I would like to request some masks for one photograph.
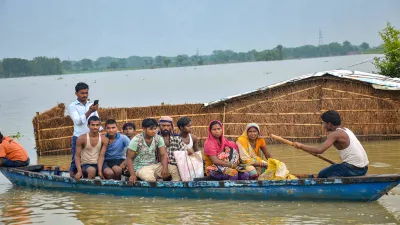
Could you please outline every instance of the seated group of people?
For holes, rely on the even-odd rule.
[[[174,135],[173,121],[171,117],[163,116],[158,122],[154,119],[148,118],[142,121],[143,132],[134,136],[135,125],[128,123],[123,126],[123,133],[119,135],[116,120],[108,120],[105,124],[106,135],[99,135],[100,119],[96,116],[91,116],[88,121],[89,133],[80,136],[77,140],[76,144],[75,161],[77,172],[74,176],[77,181],[83,176],[93,179],[97,175],[104,179],[121,179],[121,175],[126,168],[126,174],[129,178],[129,182],[134,183],[139,179],[145,181],[167,180],[180,181],[180,175],[173,151],[185,151],[190,155],[199,150],[197,144],[197,137],[191,134],[191,120],[186,117],[180,118],[177,123],[180,133]],[[248,124],[242,135],[238,138],[236,143],[225,138],[223,124],[219,121],[212,121],[208,127],[208,136],[204,145],[204,153],[205,169],[207,175],[219,180],[256,180],[266,169],[268,165],[267,159],[272,156],[267,149],[265,140],[260,135],[260,127],[254,123]],[[295,142],[297,147],[319,155],[333,145],[338,149],[343,160],[342,164],[335,164],[321,171],[317,177],[348,176],[354,176],[365,175],[368,169],[368,158],[361,144],[349,129],[341,127],[337,111],[327,111],[321,117],[329,134],[326,141],[320,146],[310,146]]]

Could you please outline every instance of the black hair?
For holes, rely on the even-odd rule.
[[[100,118],[96,116],[91,116],[88,120],[88,124],[89,126],[91,122],[94,121],[100,121]]]
[[[210,131],[211,130],[213,126],[217,124],[221,126],[222,128],[221,123],[222,122],[217,121],[213,121],[209,126]]]
[[[157,122],[154,118],[147,118],[143,120],[142,123],[142,127],[145,128],[149,128],[158,127],[158,123]]]
[[[117,123],[114,119],[110,119],[105,122],[105,126],[112,124],[118,125],[117,124]]]
[[[321,119],[326,123],[331,123],[332,125],[337,126],[341,125],[341,118],[338,112],[334,110],[330,110],[325,112],[321,115]]]
[[[128,128],[128,127],[132,127],[134,131],[135,129],[136,131],[136,127],[134,123],[125,123],[123,126],[122,130],[124,130]]]
[[[177,125],[179,129],[180,131],[182,126],[182,128],[190,124],[191,123],[191,119],[187,117],[183,117],[181,118],[177,121]]]
[[[0,143],[3,138],[3,136],[1,132],[0,133]]]
[[[78,92],[81,90],[88,89],[89,89],[89,87],[86,83],[82,82],[79,82],[75,87],[75,91]]]

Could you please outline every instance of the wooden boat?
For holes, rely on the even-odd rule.
[[[71,191],[95,194],[107,194],[129,196],[161,197],[176,198],[203,198],[226,199],[249,200],[333,200],[356,201],[374,201],[378,199],[400,183],[400,174],[393,174],[371,175],[356,177],[319,179],[311,175],[297,175],[301,178],[296,180],[252,181],[223,181],[201,180],[186,182],[174,182],[170,181],[152,182],[139,181],[132,185],[125,181],[105,180],[98,180],[82,179],[78,182],[69,177],[69,172],[53,166],[36,165],[32,166],[17,168],[0,168],[0,170],[10,182],[15,185],[33,188],[43,188],[51,190],[67,191]]]

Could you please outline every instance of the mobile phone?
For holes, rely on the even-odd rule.
[[[100,100],[95,100],[93,104],[93,105],[97,105],[99,101]]]

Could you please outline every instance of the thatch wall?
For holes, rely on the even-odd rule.
[[[247,123],[254,122],[259,123],[263,136],[272,133],[292,140],[312,142],[319,142],[326,136],[321,123],[320,114],[326,110],[333,109],[339,111],[342,117],[344,126],[349,127],[362,139],[391,139],[400,137],[400,92],[377,90],[370,85],[362,82],[328,76],[310,78],[223,102],[223,103],[203,108],[203,104],[163,105],[159,106],[124,108],[100,108],[99,113],[103,122],[112,118],[117,120],[120,128],[126,122],[134,122],[138,128],[137,132],[141,132],[141,122],[143,118],[152,117],[157,119],[163,115],[168,115],[174,118],[175,123],[181,116],[189,116],[193,122],[193,131],[203,142],[207,136],[207,126],[211,120],[220,120],[224,122],[227,137],[234,139],[241,135]],[[61,154],[70,152],[73,125],[72,121],[68,116],[64,116],[65,107],[63,103],[37,116],[33,120],[37,147],[39,155],[56,154]],[[268,142],[274,141],[267,138]]]

